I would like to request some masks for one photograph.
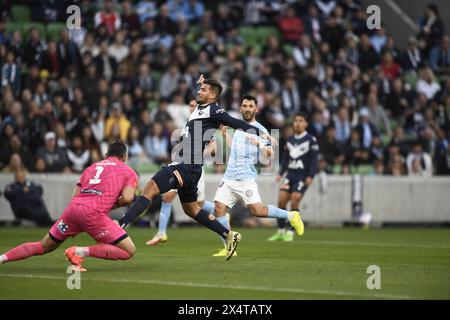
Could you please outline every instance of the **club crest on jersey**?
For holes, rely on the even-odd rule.
[[[308,141],[295,145],[291,144],[293,143],[288,142],[287,145],[289,152],[290,156],[295,159],[303,155],[309,151],[310,147],[310,142]]]
[[[251,197],[253,195],[253,191],[251,190],[247,190],[246,192],[246,196],[249,197]]]
[[[61,220],[58,224],[57,227],[60,231],[60,232],[64,234],[65,233],[68,231],[68,225],[63,222],[65,221]]]

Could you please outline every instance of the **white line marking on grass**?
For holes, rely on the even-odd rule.
[[[299,242],[309,243],[314,244],[337,245],[352,246],[373,246],[388,247],[411,248],[424,248],[428,249],[432,248],[445,249],[450,249],[450,246],[440,245],[419,245],[409,244],[383,243],[359,242],[358,243],[356,239],[355,242],[339,241],[330,241],[310,240],[299,240]]]
[[[370,293],[362,293],[341,291],[321,290],[312,290],[297,288],[277,288],[258,286],[249,286],[227,285],[207,284],[201,283],[183,282],[152,280],[115,279],[84,278],[83,281],[94,281],[114,283],[125,283],[148,284],[172,286],[193,287],[224,289],[243,290],[266,291],[273,292],[294,293],[307,294],[330,295],[361,298],[362,297],[368,298],[393,299],[411,299],[411,297],[406,295],[402,295],[378,293],[368,294]],[[64,277],[47,275],[17,274],[0,274],[0,277],[20,278],[39,279],[65,280],[68,278]]]

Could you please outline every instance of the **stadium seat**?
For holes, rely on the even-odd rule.
[[[16,31],[19,31],[23,36],[23,24],[18,22],[8,22],[5,27],[5,31],[7,35],[8,35]]]
[[[278,29],[274,27],[258,27],[256,31],[256,34],[258,43],[260,43],[265,44],[268,37],[273,35],[277,37],[281,36],[280,35]]]
[[[59,41],[60,39],[61,34],[61,30],[65,29],[66,27],[67,26],[63,23],[49,23],[46,28],[46,31],[48,40],[50,40]]]
[[[293,55],[293,47],[294,49],[293,45],[288,44],[284,44],[283,46],[283,50],[284,50],[288,57],[292,57]]]
[[[46,30],[45,25],[46,24],[33,22],[23,23],[23,40],[26,41],[28,40],[29,34],[29,30],[32,28],[36,28],[38,31],[42,40],[45,39],[46,39]]]
[[[370,164],[366,164],[368,165],[364,165],[352,166],[350,170],[351,174],[369,175],[375,173],[374,166]]]
[[[332,173],[335,174],[341,174],[342,172],[342,166],[340,165],[333,165],[332,169]]]
[[[243,39],[243,40],[246,45],[253,45],[258,43],[257,34],[255,28],[247,26],[243,26],[239,28],[239,34]]]
[[[19,22],[29,22],[31,19],[31,11],[29,6],[23,5],[13,5],[11,9],[12,16],[14,21]]]

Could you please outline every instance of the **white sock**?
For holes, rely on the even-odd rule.
[[[287,231],[286,230],[285,228],[279,228],[278,231],[278,233],[283,234]]]
[[[295,232],[291,230],[287,230],[286,233],[290,235],[293,235],[294,233]]]
[[[6,255],[0,255],[0,264],[2,264],[2,263],[7,261],[7,259]]]
[[[88,256],[89,254],[89,248],[87,247],[77,247],[75,251],[76,254],[82,257]]]

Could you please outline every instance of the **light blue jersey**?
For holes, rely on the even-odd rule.
[[[258,174],[256,167],[258,163],[259,150],[257,146],[253,145],[247,137],[248,134],[240,130],[236,130],[233,137],[229,159],[226,170],[224,175],[224,179],[231,180],[244,180],[255,179]],[[268,131],[259,123],[256,121],[248,124],[255,126],[263,132],[268,134]],[[266,145],[270,144],[270,142],[257,136],[260,142]]]

